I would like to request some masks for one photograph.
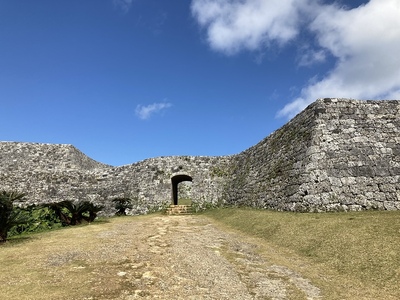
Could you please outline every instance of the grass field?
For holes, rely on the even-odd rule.
[[[400,299],[400,212],[375,211],[338,213],[293,213],[248,209],[227,208],[206,211],[205,215],[214,219],[219,223],[259,239],[261,243],[267,245],[263,252],[278,264],[285,264],[292,269],[296,269],[322,289],[325,299]]]

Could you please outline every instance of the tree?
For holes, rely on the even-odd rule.
[[[0,242],[4,242],[7,240],[8,232],[15,226],[26,223],[27,221],[26,217],[22,216],[20,211],[16,211],[14,208],[14,201],[18,200],[22,200],[25,196],[25,194],[14,191],[8,192],[10,191],[1,191],[0,194]]]
[[[116,215],[120,216],[122,215],[126,215],[126,209],[132,209],[132,200],[129,198],[116,198],[111,201],[115,203],[115,209],[117,209]]]

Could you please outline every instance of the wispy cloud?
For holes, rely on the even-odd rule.
[[[310,67],[319,63],[326,61],[326,51],[321,49],[315,49],[309,46],[310,45],[306,45],[304,46],[299,48],[299,50],[298,65],[302,67]]]
[[[125,13],[127,13],[130,9],[132,5],[133,0],[113,0],[113,3],[115,7],[120,9]]]
[[[396,0],[371,0],[367,3],[352,9],[336,4],[325,4],[318,0],[192,0],[191,10],[198,23],[206,30],[207,40],[212,49],[230,55],[246,50],[254,51],[267,48],[273,43],[283,46],[298,38],[300,31],[309,32],[310,39],[308,48],[299,48],[300,60],[297,56],[297,63],[301,66],[313,67],[329,57],[335,60],[334,67],[318,79],[310,78],[309,83],[302,88],[300,93],[278,112],[278,116],[292,117],[312,102],[321,97],[340,97],[364,99],[387,99],[400,98],[400,22],[400,2]]]
[[[172,106],[172,104],[167,102],[161,102],[159,103],[155,103],[147,105],[137,105],[136,110],[135,108],[135,113],[137,117],[143,120],[149,119],[151,116],[164,110]]]

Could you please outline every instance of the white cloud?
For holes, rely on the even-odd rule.
[[[313,11],[310,7],[310,0],[231,0],[192,0],[191,10],[193,15],[201,26],[207,28],[207,39],[211,47],[216,50],[221,51],[227,54],[233,54],[243,50],[255,50],[269,45],[272,41],[282,45],[296,37],[299,31],[300,16],[300,12]]]
[[[133,0],[113,0],[113,2],[114,6],[119,8],[125,13],[126,13],[130,10]]]
[[[142,106],[144,105],[137,105],[136,110],[135,108],[135,113],[140,119],[145,120],[151,117],[153,114],[158,113],[172,106],[172,103],[162,102],[160,103],[155,103],[148,105]]]
[[[200,25],[206,29],[208,42],[211,48],[226,54],[233,54],[245,50],[253,51],[267,47],[274,42],[283,46],[290,41],[295,40],[301,30],[306,30],[312,35],[309,48],[301,49],[298,65],[312,67],[315,63],[324,61],[329,55],[337,61],[332,69],[317,80],[310,80],[308,84],[302,88],[301,93],[279,112],[279,116],[292,117],[318,98],[337,97],[364,99],[391,99],[400,97],[400,36],[400,0],[371,0],[364,5],[351,9],[334,4],[326,5],[318,0],[192,0],[192,13]]]
[[[362,99],[391,99],[400,97],[400,17],[400,2],[396,0],[372,0],[365,5],[351,10],[344,10],[335,6],[327,6],[310,25],[310,29],[315,32],[319,45],[328,51],[337,58],[336,66],[319,81],[304,87],[300,96],[287,105],[279,112],[280,116],[292,117],[310,103],[321,97],[340,97]]]

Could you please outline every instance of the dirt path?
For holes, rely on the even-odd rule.
[[[233,300],[260,299],[289,300],[321,299],[320,291],[307,280],[289,269],[272,264],[260,254],[260,246],[254,240],[230,231],[221,229],[210,219],[200,215],[184,216],[165,216],[157,214],[141,217],[116,218],[86,226],[76,227],[42,234],[24,239],[19,243],[0,248],[0,299],[40,300],[51,299],[91,300],[174,299],[226,299]]]
[[[98,237],[103,240],[102,247],[98,249],[98,254],[90,256],[106,260],[108,265],[116,265],[113,271],[120,279],[118,284],[121,288],[121,293],[118,299],[235,299],[320,299],[320,290],[299,275],[284,267],[272,265],[257,254],[257,246],[244,241],[239,235],[219,230],[209,219],[199,216],[156,216],[136,222],[116,224],[112,231],[99,232]],[[103,288],[107,283],[99,283],[97,289]]]

